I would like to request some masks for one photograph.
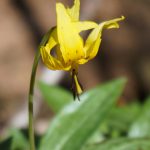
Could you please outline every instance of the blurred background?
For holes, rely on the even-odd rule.
[[[150,92],[150,11],[150,0],[138,0],[134,1],[128,0],[81,0],[81,14],[80,16],[81,20],[91,20],[101,23],[99,22],[119,17],[123,14],[126,18],[124,21],[120,22],[120,29],[106,30],[103,33],[102,41],[99,52],[96,58],[88,63],[80,67],[79,74],[79,78],[83,86],[85,91],[95,86],[104,82],[115,78],[124,76],[127,77],[128,81],[126,88],[120,102],[124,104],[137,99],[141,102],[144,98],[148,96]],[[44,33],[46,33],[50,28],[56,24],[55,0],[1,0],[0,3],[0,135],[4,134],[6,130],[5,129],[9,127],[27,127],[27,98],[31,71],[34,55],[37,49],[37,47]],[[37,80],[41,80],[49,84],[55,84],[60,85],[70,90],[71,80],[68,73],[57,71],[53,72],[46,69],[42,62],[40,62],[37,76]],[[43,132],[47,126],[46,118],[49,118],[53,114],[42,100],[42,97],[37,87],[35,91],[35,115],[37,119],[36,128],[39,133]],[[71,6],[74,0],[61,0],[66,5]]]

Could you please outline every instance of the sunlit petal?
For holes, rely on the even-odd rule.
[[[82,21],[80,22],[73,22],[74,29],[75,28],[76,28],[78,33],[81,33],[79,32],[87,30],[92,29],[98,27],[98,24],[94,23],[96,22],[88,21]]]
[[[80,0],[75,0],[74,3],[73,7],[71,8],[67,8],[67,11],[70,16],[73,22],[74,21],[78,21],[79,19],[80,3]]]
[[[45,64],[49,69],[54,70],[69,70],[71,66],[68,66],[64,65],[64,64],[61,60],[60,62],[61,53],[58,54],[60,55],[57,54],[59,58],[56,58],[51,55],[51,51],[53,47],[55,47],[58,43],[57,36],[56,32],[57,34],[57,30],[58,29],[54,28],[51,33],[48,41],[46,45],[45,46],[41,46],[40,50],[41,52],[42,59]]]
[[[119,18],[108,21],[103,22],[99,25],[94,22],[90,21],[79,21],[80,1],[81,0],[74,0],[74,4],[73,7],[69,8],[66,9],[63,4],[59,3],[56,4],[57,23],[56,27],[51,30],[44,37],[40,46],[41,55],[43,60],[43,61],[48,68],[54,70],[64,70],[69,71],[72,73],[73,85],[73,90],[74,96],[77,96],[79,100],[79,94],[83,93],[82,92],[82,87],[78,80],[77,76],[78,72],[78,68],[80,64],[83,64],[94,58],[97,55],[101,41],[101,38],[103,29],[119,28],[119,26],[118,22],[124,19],[124,17]],[[89,35],[86,41],[84,42],[81,36],[80,37],[81,32],[87,30],[91,30],[89,29],[93,29],[91,33]]]
[[[85,44],[84,49],[86,52],[86,58],[89,60],[95,57],[99,49],[100,44],[101,40],[102,33],[103,29],[119,28],[119,26],[118,22],[124,19],[124,16],[120,17],[122,18],[119,18],[103,22],[100,24],[99,25],[97,28],[93,29],[93,30],[88,37]]]
[[[57,20],[57,31],[58,39],[63,58],[64,58],[65,63],[70,63],[71,61],[75,61],[85,56],[85,54],[83,50],[83,43],[82,39],[77,31],[77,30],[72,23],[70,17],[66,11],[65,7],[60,3],[58,3],[56,4]]]

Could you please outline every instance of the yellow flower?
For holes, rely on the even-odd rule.
[[[78,66],[87,62],[95,57],[99,49],[99,47],[101,42],[102,30],[105,29],[115,28],[119,28],[118,20],[119,21],[120,21],[124,19],[124,15],[120,18],[115,19],[108,21],[103,22],[99,24],[89,21],[79,21],[80,0],[75,0],[72,8],[65,8],[63,4],[61,3],[57,3],[56,5],[57,21],[57,26],[52,29],[49,34],[49,38],[46,44],[40,47],[40,48],[42,59],[45,64],[49,69],[54,70],[61,70],[70,71],[73,79],[72,86],[74,92],[74,96],[77,96],[82,93],[82,89],[77,77],[78,70]],[[93,29],[89,35],[85,42],[84,41],[80,35],[81,30],[82,31],[89,30],[89,29]]]

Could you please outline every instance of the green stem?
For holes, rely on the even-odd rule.
[[[40,57],[40,48],[41,46],[45,46],[48,41],[50,35],[52,31],[55,31],[53,30],[57,28],[54,27],[50,29],[44,36],[40,44],[37,52],[36,52],[32,68],[32,70],[30,82],[30,86],[28,98],[28,108],[29,124],[29,138],[30,146],[30,150],[35,150],[35,146],[34,131],[33,113],[33,102],[34,88],[35,80],[36,72],[38,64]]]
[[[33,102],[34,88],[35,80],[36,72],[40,56],[40,52],[39,48],[36,54],[35,53],[34,63],[33,63],[31,76],[30,83],[28,102],[28,111],[29,115],[28,113],[29,117],[29,138],[30,146],[30,150],[35,150],[35,145],[34,132],[34,128],[33,113]]]

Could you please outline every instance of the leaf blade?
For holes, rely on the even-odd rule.
[[[106,116],[110,109],[115,104],[123,89],[125,82],[124,78],[119,80],[116,80],[109,83],[105,85],[96,88],[81,96],[81,102],[76,101],[69,105],[64,108],[56,117],[51,124],[49,129],[46,134],[42,140],[39,150],[47,150],[51,149],[56,150],[75,150],[80,149],[83,145],[97,128]]]
[[[128,134],[129,137],[150,137],[150,96],[146,101],[144,105],[141,113],[133,123],[130,128]]]
[[[60,111],[64,106],[70,102],[72,102],[73,96],[66,90],[60,87],[56,86],[49,85],[43,82],[39,82],[39,88],[44,98],[44,99],[50,108],[56,113]]]
[[[82,150],[149,150],[150,148],[150,139],[142,138],[118,138],[120,139],[116,139],[105,141],[105,142],[93,145],[84,147]]]

